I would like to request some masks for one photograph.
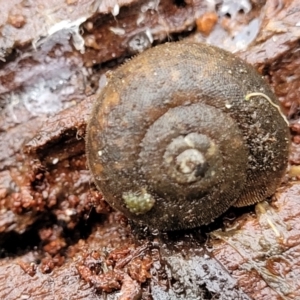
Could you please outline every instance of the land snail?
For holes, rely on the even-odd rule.
[[[87,128],[86,147],[88,163],[96,185],[110,205],[123,213],[135,222],[147,225],[151,228],[165,231],[197,227],[211,222],[232,206],[245,206],[259,202],[274,193],[286,171],[289,148],[289,130],[284,116],[280,110],[278,101],[267,84],[254,68],[232,54],[218,48],[202,44],[178,42],[161,45],[145,51],[117,69],[110,77],[94,105]]]

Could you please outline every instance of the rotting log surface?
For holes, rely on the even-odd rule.
[[[15,1],[10,3],[3,0],[0,18],[2,35],[0,39],[1,56],[0,85],[1,110],[0,115],[0,230],[1,234],[0,299],[105,299],[229,299],[298,299],[299,295],[299,282],[295,281],[300,270],[298,253],[299,227],[298,182],[286,182],[273,200],[272,207],[254,217],[253,208],[229,211],[214,224],[206,228],[167,234],[151,234],[131,229],[124,217],[112,211],[92,185],[86,166],[84,140],[85,126],[95,94],[105,83],[105,72],[113,69],[127,57],[162,41],[183,39],[195,41],[207,41],[232,50],[244,50],[236,53],[258,68],[274,88],[290,118],[293,142],[290,162],[294,167],[300,163],[298,147],[300,133],[298,101],[299,81],[299,30],[300,10],[297,1],[279,1],[277,6],[271,0],[264,3],[253,0],[251,12],[243,5],[238,13],[232,8],[222,13],[225,5],[211,8],[201,1],[171,2],[124,1],[120,2],[102,1],[97,13],[98,1],[67,1],[63,6],[59,0],[45,3]],[[258,17],[261,21],[260,31],[255,41],[242,49],[227,41],[244,37],[235,33],[244,29]],[[66,11],[73,26],[55,31],[52,26],[62,21]],[[226,232],[215,231],[208,244],[206,234],[223,226],[223,220],[227,228]],[[203,21],[215,17],[217,22],[212,21],[203,32]],[[85,52],[81,53],[82,47],[80,35],[83,39]],[[234,216],[240,216],[236,221],[227,221]],[[78,19],[84,22],[79,29]],[[272,230],[269,221],[275,226]]]

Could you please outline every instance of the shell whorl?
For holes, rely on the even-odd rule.
[[[278,111],[262,97],[254,97],[246,101],[245,96],[253,91],[266,94],[274,103],[278,103],[270,89],[253,68],[231,54],[220,49],[202,44],[170,43],[147,50],[119,68],[111,77],[95,103],[87,131],[87,158],[96,184],[110,204],[130,218],[154,228],[169,230],[193,227],[209,223],[232,205],[247,205],[257,202],[274,193],[286,169],[289,144],[289,135],[287,126]]]

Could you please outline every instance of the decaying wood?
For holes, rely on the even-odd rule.
[[[300,133],[298,95],[300,78],[299,65],[300,10],[298,1],[252,1],[252,8],[249,12],[246,5],[226,11],[224,2],[215,7],[201,1],[68,1],[64,4],[59,1],[14,1],[9,3],[0,0],[3,9],[0,14],[1,33],[0,44],[1,67],[0,72],[0,225],[2,257],[0,264],[0,299],[7,299],[179,299],[299,299],[299,283],[295,279],[300,270],[299,249],[299,183],[286,180],[269,207],[261,206],[255,215],[253,208],[231,211],[208,227],[184,232],[151,234],[129,226],[125,218],[112,210],[93,186],[86,164],[84,138],[86,121],[96,93],[105,85],[105,71],[111,71],[128,57],[166,40],[206,41],[225,46],[258,68],[271,84],[290,118],[293,142],[290,161],[293,166],[300,163],[298,147]],[[259,21],[259,34],[253,42],[243,48],[238,47],[235,32],[253,28],[255,19]],[[223,223],[227,224],[226,230],[220,231]],[[231,215],[240,217],[232,222]]]

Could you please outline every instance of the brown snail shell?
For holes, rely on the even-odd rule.
[[[148,50],[123,65],[112,74],[94,106],[87,129],[86,144],[88,162],[96,185],[110,204],[129,218],[153,228],[168,230],[194,227],[209,223],[231,206],[244,206],[258,202],[273,194],[285,173],[289,148],[289,132],[288,127],[278,109],[278,101],[264,80],[252,67],[228,52],[208,45],[188,43],[168,43]],[[248,94],[258,92],[265,95],[269,100],[262,96],[256,96],[246,100]]]

